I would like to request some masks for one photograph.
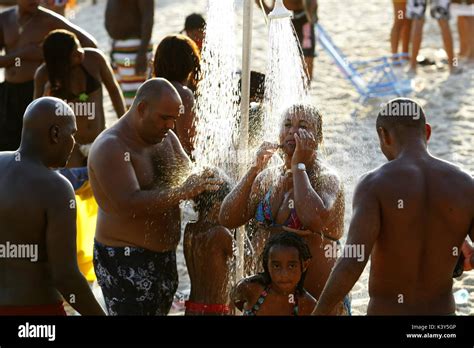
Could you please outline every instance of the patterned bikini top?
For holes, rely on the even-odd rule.
[[[256,303],[254,304],[252,308],[248,310],[244,310],[243,313],[244,316],[256,316],[256,314],[260,309],[264,302],[267,296],[271,286],[269,284],[262,292],[259,297]],[[297,296],[294,296],[294,305],[292,315],[294,316],[298,316],[298,310],[299,312]]]

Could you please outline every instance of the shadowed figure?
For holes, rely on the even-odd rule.
[[[76,129],[75,117],[71,109],[61,100],[54,98],[40,98],[30,104],[25,113],[20,149],[16,152],[0,152],[0,159],[0,244],[31,245],[37,250],[37,254],[19,258],[9,257],[0,259],[0,314],[23,315],[65,315],[61,296],[82,315],[99,315],[104,314],[89,288],[88,283],[79,271],[76,255],[76,213],[74,192],[70,183],[61,175],[50,169],[65,166],[73,148]]]
[[[353,213],[343,257],[339,259],[324,289],[314,314],[328,314],[332,308],[353,286],[363,271],[370,255],[371,263],[369,285],[370,299],[367,314],[372,315],[450,315],[455,313],[455,304],[452,292],[454,270],[466,236],[474,237],[474,182],[472,176],[453,164],[433,157],[426,147],[431,135],[431,127],[426,122],[425,114],[421,106],[409,99],[398,98],[393,100],[384,106],[378,116],[376,125],[381,150],[389,162],[363,176],[355,189],[353,204]],[[348,252],[354,246],[363,246],[364,254],[362,259]],[[464,244],[464,253],[469,254],[469,248]]]
[[[91,185],[99,207],[94,254],[95,271],[104,295],[109,314],[166,315],[170,308],[178,283],[176,259],[176,250],[180,237],[180,201],[190,199],[206,190],[218,190],[220,181],[214,178],[212,173],[206,172],[201,175],[191,175],[188,179],[190,161],[172,129],[182,109],[182,101],[176,89],[165,79],[155,78],[147,81],[140,87],[130,110],[112,127],[106,130],[95,140],[90,151],[88,167]]]

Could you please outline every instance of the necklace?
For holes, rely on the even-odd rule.
[[[22,24],[20,24],[20,16],[19,9],[17,6],[16,11],[16,18],[17,24],[19,28],[19,33],[21,36],[24,31],[24,28],[30,23],[35,16],[36,16],[37,12],[30,16],[26,22]]]

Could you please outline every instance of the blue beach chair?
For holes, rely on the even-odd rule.
[[[397,58],[406,57],[406,54],[399,54],[368,60],[350,62],[340,49],[335,45],[330,37],[320,24],[316,24],[316,28],[318,35],[318,40],[327,53],[331,56],[345,76],[357,90],[360,96],[360,102],[364,103],[369,99],[390,96],[406,96],[412,92],[412,84],[410,79],[400,80],[395,73],[392,67],[404,64]]]

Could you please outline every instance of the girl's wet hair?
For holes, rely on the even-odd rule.
[[[232,184],[230,179],[227,175],[220,171],[216,170],[215,178],[216,177],[220,178],[223,182],[217,191],[205,191],[200,194],[194,198],[195,205],[196,209],[199,213],[200,218],[204,216],[209,213],[209,212],[216,203],[221,204],[227,195],[231,192],[232,188]]]
[[[299,294],[303,293],[304,287],[304,282],[307,271],[303,271],[303,262],[311,259],[312,257],[309,247],[303,238],[295,233],[291,232],[284,232],[272,235],[266,244],[262,256],[262,264],[264,271],[258,275],[257,280],[262,283],[262,285],[266,286],[270,285],[272,281],[270,275],[268,267],[269,256],[271,248],[275,246],[292,247],[298,250],[302,274],[300,280],[297,285],[296,290]]]
[[[302,113],[308,116],[312,123],[314,127],[316,134],[315,134],[318,145],[323,142],[323,118],[321,113],[318,108],[312,105],[308,104],[293,104],[285,110],[283,114],[286,119],[286,115],[298,114]]]
[[[169,35],[163,39],[157,47],[154,59],[154,76],[164,78],[170,81],[184,82],[190,78],[191,82],[196,81],[200,70],[200,56],[199,49],[194,41],[186,36],[182,35]]]
[[[75,34],[66,30],[59,29],[51,31],[45,38],[43,42],[43,52],[49,79],[51,86],[51,90],[52,94],[62,99],[69,99],[71,94],[70,89],[70,80],[71,56],[77,45],[77,38]]]

